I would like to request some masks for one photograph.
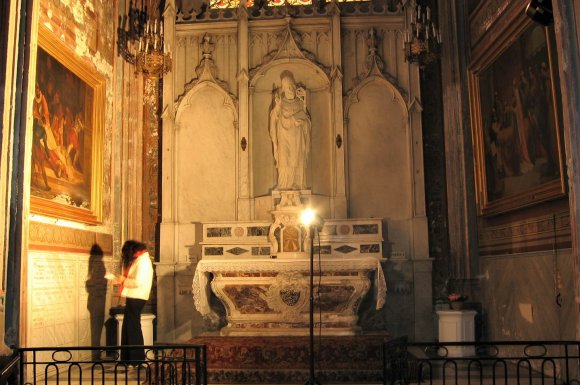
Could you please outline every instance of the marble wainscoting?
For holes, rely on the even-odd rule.
[[[309,288],[310,270],[309,259],[276,260],[247,259],[238,261],[224,260],[202,260],[198,265],[194,276],[193,291],[196,309],[203,315],[212,318],[217,316],[210,306],[210,297],[212,291],[225,306],[227,325],[221,329],[220,334],[230,336],[275,335],[307,335],[309,331]],[[314,291],[315,325],[325,335],[354,335],[360,333],[357,314],[360,303],[371,287],[370,274],[375,270],[377,298],[376,306],[378,310],[384,305],[386,294],[386,284],[380,263],[376,258],[362,258],[324,259],[316,262],[314,274],[315,286]]]
[[[490,340],[575,340],[577,320],[576,309],[577,304],[574,292],[574,257],[570,249],[564,250],[482,257],[480,270],[482,274],[482,290],[484,301],[484,321],[486,337]]]

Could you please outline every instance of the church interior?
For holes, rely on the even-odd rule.
[[[2,124],[0,170],[0,239],[2,270],[0,293],[0,356],[10,356],[15,348],[117,345],[111,325],[123,307],[123,299],[105,274],[121,272],[121,246],[129,238],[146,243],[155,271],[152,294],[144,307],[148,322],[146,344],[195,342],[222,344],[223,349],[254,349],[263,341],[284,341],[287,348],[314,335],[365,357],[365,346],[401,337],[418,342],[438,341],[444,333],[446,316],[467,318],[469,341],[578,341],[580,334],[580,186],[576,171],[580,164],[580,2],[563,0],[16,0],[0,3],[0,116]]]

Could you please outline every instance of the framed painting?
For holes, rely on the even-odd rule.
[[[471,115],[472,122],[478,207],[480,215],[493,215],[511,211],[565,195],[565,185],[560,128],[561,104],[559,94],[556,57],[553,50],[553,30],[535,23],[519,14],[512,31],[499,34],[497,38],[477,52],[471,67],[469,79]]]
[[[101,200],[104,94],[105,80],[83,62],[71,51],[42,27],[39,32],[32,117],[31,186],[30,212],[58,218],[88,223],[99,223],[101,219],[102,204]]]

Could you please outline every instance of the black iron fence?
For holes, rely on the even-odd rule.
[[[13,385],[24,384],[28,385],[45,384],[57,385],[64,384],[100,384],[187,385],[207,385],[207,362],[205,345],[156,345],[145,346],[146,360],[138,362],[120,361],[119,358],[121,349],[137,348],[132,346],[82,347],[21,348],[15,351],[15,355],[0,369],[0,385],[8,384]]]
[[[384,385],[425,384],[445,384],[455,385],[459,384],[476,385],[483,384],[514,385],[571,385],[580,384],[580,343],[576,341],[533,341],[468,342],[409,343],[405,337],[390,341],[384,345]]]

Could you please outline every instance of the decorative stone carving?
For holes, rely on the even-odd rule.
[[[276,279],[270,287],[267,293],[268,300],[274,310],[283,314],[286,313],[290,320],[297,321],[303,308],[309,297],[308,292],[309,288],[308,281],[304,275],[296,272],[284,272],[277,275]]]
[[[281,257],[306,257],[307,230],[300,222],[300,216],[305,207],[302,201],[308,201],[310,198],[310,191],[304,190],[302,191],[280,191],[272,193],[275,200],[279,199],[279,203],[275,206],[276,210],[271,211],[275,222],[270,226],[269,235],[269,240],[272,246],[272,254]]]
[[[209,305],[209,286],[221,302],[225,305],[227,325],[219,332],[223,335],[307,335],[309,328],[309,259],[303,259],[288,261],[247,259],[243,261],[221,260],[203,260],[198,264],[193,281],[194,302],[198,311],[203,315],[212,319],[218,315]],[[357,313],[360,303],[371,287],[369,275],[371,271],[375,271],[376,306],[379,310],[384,304],[386,293],[386,285],[380,263],[374,258],[345,258],[341,259],[323,259],[314,273],[317,283],[315,297],[315,307],[320,316],[316,322],[320,324],[322,333],[333,335],[351,335],[360,332]],[[210,273],[214,277],[210,285],[208,281]]]
[[[184,93],[178,97],[174,105],[174,111],[177,113],[181,104],[186,102],[185,96],[193,89],[197,86],[205,83],[216,86],[228,96],[224,98],[224,105],[231,105],[232,109],[237,109],[237,100],[235,96],[228,91],[227,83],[217,78],[217,67],[213,58],[213,52],[215,49],[215,45],[212,41],[211,36],[206,33],[203,36],[199,44],[202,51],[202,58],[195,70],[197,77],[193,79],[185,85]],[[237,120],[233,123],[237,125]]]
[[[314,54],[311,53],[301,47],[301,36],[291,28],[289,17],[286,19],[287,24],[285,29],[278,35],[272,35],[271,38],[275,39],[275,42],[271,42],[268,46],[272,46],[277,48],[270,52],[264,57],[260,66],[253,68],[250,72],[250,78],[254,78],[258,71],[278,61],[298,61],[302,60],[310,63],[318,68],[328,75],[331,70],[318,62]],[[256,40],[262,38],[254,34],[252,43],[257,44]]]

